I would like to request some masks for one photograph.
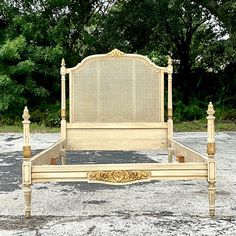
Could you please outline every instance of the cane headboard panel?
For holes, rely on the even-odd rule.
[[[147,58],[143,56],[131,54],[125,54],[115,49],[111,53],[91,56],[86,58],[75,67],[68,70],[70,75],[70,123],[93,122],[109,123],[116,122],[164,122],[164,69],[155,65]]]

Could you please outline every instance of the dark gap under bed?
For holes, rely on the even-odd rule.
[[[161,150],[153,150],[151,151],[67,151],[66,154],[66,164],[70,165],[77,164],[106,164],[139,163],[163,163],[168,161],[168,158],[167,151]],[[60,160],[58,164],[62,164]]]

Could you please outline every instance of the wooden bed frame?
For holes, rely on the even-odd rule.
[[[86,58],[74,68],[66,68],[64,59],[62,60],[61,69],[61,139],[52,146],[36,155],[31,157],[29,122],[30,115],[26,106],[23,113],[24,142],[23,151],[23,185],[25,204],[25,217],[31,217],[31,184],[42,182],[62,182],[83,181],[117,185],[156,180],[187,180],[196,179],[208,181],[209,205],[209,213],[211,217],[215,217],[215,200],[216,166],[214,156],[215,152],[214,109],[211,102],[208,106],[207,115],[208,124],[207,157],[189,148],[173,139],[172,100],[172,76],[173,70],[171,57],[168,58],[168,67],[157,66],[144,56],[133,54],[127,54],[115,49],[108,54],[94,55]],[[97,164],[86,164],[72,165],[66,164],[66,150],[143,150],[145,149],[165,149],[168,154],[168,161],[164,163],[147,163]],[[167,121],[164,120],[164,74],[168,74],[168,116]],[[69,73],[69,91],[70,107],[69,122],[66,121],[66,77]],[[57,164],[60,159],[62,164]]]

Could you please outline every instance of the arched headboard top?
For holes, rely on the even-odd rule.
[[[127,54],[115,49],[106,54],[94,55],[87,57],[74,67],[70,68],[61,67],[65,69],[65,73],[69,74],[70,112],[70,123],[93,122],[97,123],[144,122],[164,122],[164,73],[169,73],[169,67],[161,67],[154,64],[151,60],[144,56],[135,54]]]
[[[90,62],[95,60],[99,60],[126,59],[130,59],[139,60],[148,65],[149,67],[150,65],[150,69],[157,71],[164,70],[164,72],[168,72],[166,71],[166,67],[162,67],[157,65],[151,61],[148,57],[138,54],[131,54],[125,53],[121,51],[118,49],[113,49],[112,51],[106,54],[97,54],[89,56],[85,58],[79,63],[75,66],[70,68],[67,68],[67,73],[74,72],[79,70],[84,66]]]

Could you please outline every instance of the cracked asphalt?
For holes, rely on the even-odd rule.
[[[217,149],[216,159],[217,163],[217,183],[216,218],[211,220],[208,216],[208,206],[207,185],[206,181],[156,181],[119,186],[99,184],[77,183],[55,183],[37,184],[33,185],[32,206],[32,218],[27,221],[24,217],[23,192],[21,188],[21,181],[22,147],[23,139],[21,134],[11,133],[0,133],[0,235],[96,235],[202,235],[236,235],[236,132],[221,132],[216,135]],[[96,163],[153,162],[167,162],[166,153],[158,151],[115,152],[85,151],[77,153],[73,152],[68,153],[68,157],[71,164],[76,163]],[[204,154],[206,150],[206,133],[188,132],[190,133],[176,133],[174,138]],[[60,138],[58,134],[32,134],[31,141],[34,154],[51,145]]]

